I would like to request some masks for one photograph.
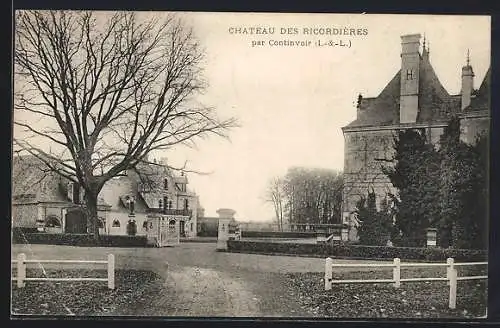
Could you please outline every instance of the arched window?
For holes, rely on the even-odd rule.
[[[50,216],[46,218],[45,225],[47,227],[55,227],[60,228],[61,226],[61,221],[55,216]]]
[[[142,226],[143,230],[147,230],[148,228],[148,222],[146,221],[144,221]]]
[[[120,227],[120,224],[119,220],[117,220],[115,219],[112,224],[112,227]]]
[[[105,222],[106,221],[102,218],[98,218],[97,223],[98,228],[103,229],[105,225],[104,221]]]

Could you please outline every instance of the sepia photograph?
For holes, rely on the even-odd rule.
[[[13,40],[11,244],[10,319],[85,317],[182,318],[402,319],[406,320],[439,319],[479,320],[488,318],[488,282],[491,41],[491,17],[486,15],[447,15],[286,13],[62,10],[15,10]]]

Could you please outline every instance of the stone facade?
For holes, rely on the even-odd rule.
[[[150,214],[154,216],[163,215],[174,218],[180,222],[181,233],[186,237],[195,237],[197,232],[197,224],[198,196],[193,192],[187,189],[188,180],[185,175],[177,176],[164,163],[157,165],[146,165],[130,171],[124,176],[113,178],[105,184],[98,197],[98,211],[100,230],[100,234],[119,235],[127,235],[131,224],[135,225],[136,235],[145,235],[147,231],[145,222]],[[13,191],[12,226],[18,228],[27,228],[55,232],[66,232],[66,213],[83,208],[83,190],[79,187],[74,188],[73,183],[52,172],[48,171],[42,162],[31,156],[16,156],[13,161]],[[134,210],[132,215],[127,199],[134,199]]]
[[[133,220],[137,229],[137,235],[143,235],[147,233],[145,222],[149,216],[166,215],[175,217],[180,223],[181,234],[185,237],[195,237],[197,233],[198,203],[198,196],[193,192],[187,189],[188,180],[186,175],[175,175],[168,167],[165,161],[156,165],[141,165],[135,170],[129,170],[125,176],[117,177],[107,182],[99,194],[102,199],[111,205],[104,233],[109,234],[126,234],[129,221]],[[134,216],[130,215],[126,200],[127,196],[134,199]]]
[[[475,90],[473,86],[474,72],[467,58],[467,63],[462,69],[462,85],[461,94],[451,96],[444,88],[437,77],[430,63],[429,52],[424,43],[421,48],[419,34],[402,35],[401,68],[377,97],[364,98],[360,95],[358,99],[356,120],[342,128],[344,136],[344,181],[342,222],[347,223],[352,227],[356,227],[356,221],[352,214],[360,197],[373,188],[377,196],[378,204],[389,193],[395,193],[394,187],[382,171],[383,166],[391,165],[390,160],[394,154],[393,141],[397,131],[402,129],[419,128],[425,129],[429,141],[439,147],[439,139],[447,123],[453,115],[461,118],[461,139],[472,144],[480,132],[489,131],[490,109],[489,103],[490,89],[490,72],[489,69],[479,89]],[[350,239],[355,239],[355,233]]]

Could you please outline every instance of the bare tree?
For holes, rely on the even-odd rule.
[[[278,177],[273,177],[268,184],[266,195],[266,201],[272,203],[275,212],[275,216],[277,221],[279,230],[282,231],[283,227],[284,212],[284,208],[286,200],[286,196],[284,188],[284,182],[282,178]]]
[[[343,182],[342,173],[335,170],[316,168],[291,167],[283,177],[274,177],[268,183],[266,200],[273,203],[278,223],[283,222],[287,216],[289,223],[334,223],[340,218],[341,213]]]
[[[219,119],[213,109],[196,103],[194,97],[207,87],[201,75],[204,53],[190,29],[176,16],[145,18],[133,12],[100,13],[81,11],[21,11],[16,13],[15,48],[15,121],[16,127],[23,130],[24,136],[15,135],[14,146],[40,159],[52,170],[84,188],[86,212],[89,230],[98,239],[97,218],[97,197],[106,181],[147,161],[147,155],[151,152],[170,149],[178,145],[194,146],[197,139],[213,135],[227,137],[227,130],[237,125],[234,119]],[[44,144],[51,144],[50,150]]]

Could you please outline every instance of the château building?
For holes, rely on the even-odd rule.
[[[401,67],[377,97],[367,98],[358,96],[356,119],[342,129],[344,136],[344,180],[342,222],[356,226],[353,212],[360,197],[373,189],[379,202],[389,193],[395,193],[394,188],[381,169],[393,155],[393,138],[397,130],[417,128],[424,129],[429,142],[438,144],[440,136],[452,116],[458,116],[460,120],[462,141],[473,143],[480,132],[489,132],[490,116],[490,70],[489,68],[478,90],[474,89],[474,71],[467,56],[466,65],[461,68],[461,92],[457,94],[449,94],[439,80],[431,64],[429,52],[424,40],[421,45],[421,34],[401,35]],[[355,233],[350,238],[355,239]]]
[[[147,219],[151,217],[163,217],[170,221],[174,220],[179,228],[181,237],[195,237],[197,232],[197,210],[200,206],[198,196],[188,188],[188,179],[186,175],[173,173],[164,160],[157,164],[144,164],[106,182],[98,197],[98,226],[101,235],[147,235]],[[43,162],[32,156],[17,156],[13,158],[12,227],[32,231],[36,230],[54,233],[87,233],[87,224],[84,212],[83,189],[74,183],[47,169]]]

